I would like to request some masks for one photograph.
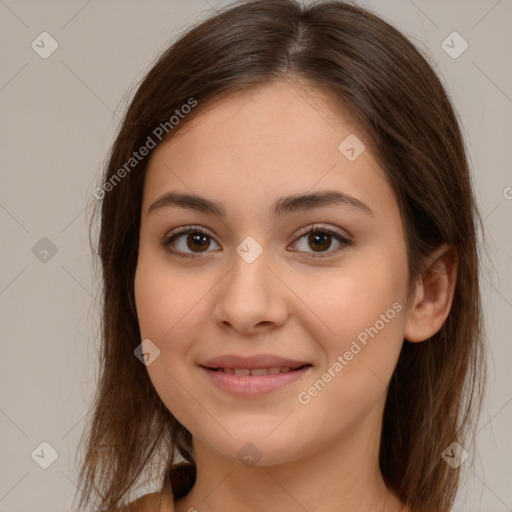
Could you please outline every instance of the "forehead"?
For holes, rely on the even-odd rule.
[[[364,144],[364,137],[332,97],[311,86],[296,82],[278,81],[263,87],[234,93],[207,105],[201,112],[201,104],[194,118],[169,139],[154,150],[147,169],[143,201],[145,209],[162,193],[172,191],[199,193],[227,203],[231,198],[247,208],[253,208],[283,195],[310,192],[316,189],[336,189],[375,205],[377,211],[396,207],[394,197],[381,169],[367,146],[355,160],[350,160],[339,148],[344,140]],[[355,149],[361,152],[362,144]]]

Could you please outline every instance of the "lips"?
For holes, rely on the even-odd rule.
[[[206,375],[217,388],[233,396],[244,397],[257,397],[291,385],[303,379],[313,371],[313,365],[305,360],[297,360],[270,354],[259,354],[248,356],[244,356],[233,354],[228,354],[204,361],[199,364],[202,374]]]
[[[241,375],[227,373],[230,369],[212,369],[202,366],[199,367],[202,374],[221,391],[240,398],[259,397],[286,387],[291,386],[303,380],[313,372],[313,366],[309,364],[298,368],[281,373],[259,375],[251,373],[258,369],[243,369],[240,371],[247,373]]]

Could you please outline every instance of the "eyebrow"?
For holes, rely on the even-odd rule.
[[[315,208],[330,206],[337,206],[342,205],[358,209],[366,214],[373,215],[373,212],[367,204],[356,198],[336,190],[327,190],[306,194],[297,194],[281,197],[274,204],[271,211],[275,217],[279,217],[285,214],[300,211],[304,211]],[[156,200],[149,208],[147,214],[166,207],[178,207],[187,209],[224,218],[226,217],[226,210],[222,204],[198,195],[172,192],[168,192]]]

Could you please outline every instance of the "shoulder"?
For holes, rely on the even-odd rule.
[[[153,493],[147,494],[137,499],[122,507],[117,508],[115,512],[160,512],[161,508],[162,501],[162,497],[160,493],[154,492]],[[167,509],[164,511],[167,512]]]

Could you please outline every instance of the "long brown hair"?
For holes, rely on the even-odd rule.
[[[208,104],[236,91],[298,76],[324,91],[349,112],[385,173],[398,201],[404,226],[408,255],[410,296],[421,274],[423,259],[445,241],[455,246],[459,256],[456,287],[450,314],[438,333],[422,343],[405,342],[389,385],[380,446],[380,467],[386,483],[413,512],[448,512],[460,485],[460,468],[454,470],[440,455],[454,440],[468,450],[468,435],[475,426],[481,409],[486,371],[479,277],[478,227],[484,237],[481,218],[474,196],[464,142],[453,107],[441,83],[426,59],[404,35],[375,15],[356,6],[338,1],[326,1],[304,6],[293,0],[259,0],[233,4],[187,31],[162,54],[144,78],[127,109],[95,197],[94,213],[101,208],[98,253],[102,267],[102,312],[100,369],[97,392],[81,442],[85,449],[80,474],[80,509],[90,504],[109,512],[124,502],[143,473],[150,467],[149,478],[167,480],[178,455],[187,462],[194,463],[191,433],[167,409],[155,391],[145,367],[133,354],[141,341],[134,300],[134,285],[144,177],[149,157],[132,162],[133,153],[151,141],[158,145],[173,135]],[[181,114],[177,122],[169,119],[178,110]]]

